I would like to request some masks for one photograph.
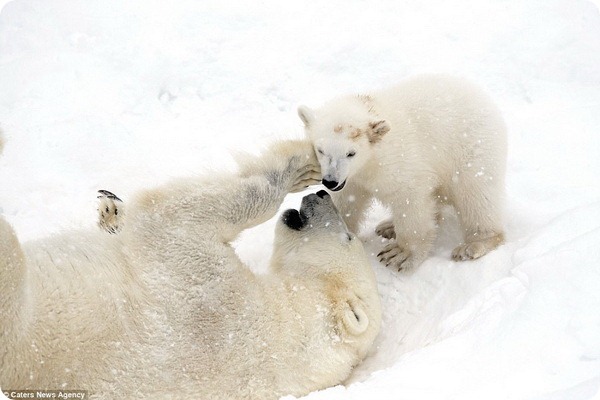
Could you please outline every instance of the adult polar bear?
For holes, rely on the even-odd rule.
[[[410,269],[421,264],[428,254],[436,235],[436,218],[440,202],[455,206],[464,235],[464,241],[451,254],[455,260],[474,259],[482,256],[504,242],[501,206],[503,200],[506,157],[506,128],[499,111],[481,90],[464,80],[442,75],[423,75],[405,81],[397,86],[368,95],[354,95],[337,98],[315,111],[303,106],[297,110],[314,145],[321,166],[324,186],[334,191],[334,201],[352,231],[356,231],[366,208],[373,196],[392,209],[393,219],[378,225],[377,232],[382,236],[396,239],[386,245],[379,255],[381,262],[402,269]]]
[[[139,398],[268,399],[287,394],[301,395],[342,382],[367,352],[379,330],[381,313],[375,278],[361,244],[346,228],[326,191],[304,197],[300,211],[287,210],[277,225],[271,275],[257,276],[241,263],[229,243],[243,230],[273,217],[286,194],[314,182],[317,162],[310,143],[293,141],[278,143],[260,158],[240,166],[241,172],[208,178],[182,179],[145,192],[129,203],[122,230],[117,236],[101,232],[75,232],[21,245],[7,222],[0,217],[0,383],[3,389],[87,389],[98,398]]]

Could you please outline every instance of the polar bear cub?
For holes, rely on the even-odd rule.
[[[367,353],[380,328],[381,310],[375,278],[360,241],[347,228],[325,190],[304,197],[299,210],[286,210],[277,224],[270,274],[256,276],[240,261],[230,243],[242,230],[261,223],[274,216],[287,192],[301,190],[319,180],[318,164],[310,142],[290,141],[277,144],[261,157],[242,164],[239,172],[176,180],[152,190],[145,191],[127,203],[127,213],[119,213],[118,230],[110,223],[103,226],[115,236],[98,229],[87,232],[70,232],[21,245],[9,224],[0,217],[0,386],[4,389],[87,389],[95,399],[134,398],[273,399],[289,394],[299,396],[343,382]],[[104,205],[118,201],[105,193]]]
[[[442,75],[424,75],[409,79],[394,87],[367,95],[349,95],[332,100],[315,111],[301,105],[298,112],[317,154],[322,169],[322,183],[333,192],[334,201],[352,231],[356,231],[372,198],[376,198],[392,210],[393,218],[378,225],[377,233],[391,240],[379,254],[380,261],[401,270],[418,266],[427,256],[436,235],[436,217],[441,203],[451,204],[456,209],[464,236],[463,241],[452,253],[454,260],[477,259],[503,243],[502,207],[507,149],[505,124],[498,109],[481,89],[461,79]]]

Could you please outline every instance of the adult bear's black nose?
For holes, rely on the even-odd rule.
[[[282,213],[281,218],[284,224],[290,228],[298,231],[302,229],[306,224],[306,217],[297,210],[293,209],[288,209]]]
[[[332,190],[338,186],[338,182],[334,181],[330,181],[330,180],[323,179],[322,182],[325,187]]]

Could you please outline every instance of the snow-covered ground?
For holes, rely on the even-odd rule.
[[[335,95],[382,87],[415,73],[441,71],[465,76],[484,86],[500,104],[509,126],[509,153],[506,244],[477,262],[454,263],[448,257],[458,239],[455,219],[449,213],[431,258],[409,277],[387,269],[372,258],[384,307],[383,329],[369,357],[359,366],[347,384],[310,394],[306,399],[492,399],[569,400],[600,399],[600,14],[595,4],[581,0],[473,0],[266,1],[63,0],[14,0],[5,4],[0,15],[0,122],[9,141],[0,162],[0,212],[13,224],[22,240],[42,237],[62,229],[95,225],[95,190],[105,187],[126,200],[134,191],[179,176],[233,165],[229,150],[256,151],[277,138],[301,137],[303,131],[295,110],[300,103],[315,106]],[[273,221],[244,233],[236,243],[239,256],[260,273],[268,263],[273,235]],[[371,231],[387,211],[376,205],[361,234],[369,253],[377,253],[381,242]],[[297,206],[302,195],[290,196],[284,206]]]

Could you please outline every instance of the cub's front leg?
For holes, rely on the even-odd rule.
[[[406,271],[410,270],[420,265],[427,257],[436,235],[436,203],[431,193],[412,193],[408,196],[399,196],[392,205],[393,216],[392,221],[385,221],[377,227],[377,233],[392,240],[386,245],[378,255],[379,260],[387,266]],[[393,232],[390,230],[393,223]]]
[[[371,204],[373,198],[372,194],[362,187],[352,183],[348,182],[343,190],[331,193],[335,205],[342,216],[348,228],[351,232],[358,233],[361,222],[364,220],[365,212]]]

